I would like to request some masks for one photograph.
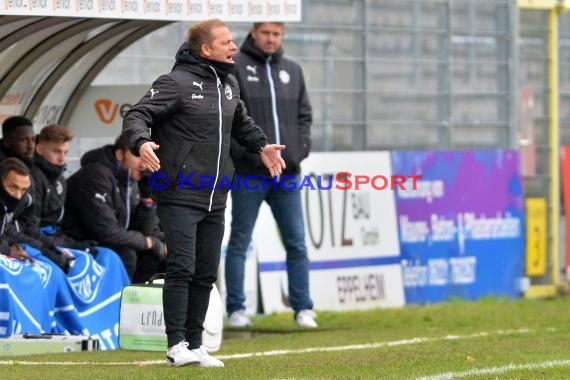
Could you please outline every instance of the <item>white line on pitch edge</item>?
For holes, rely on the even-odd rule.
[[[255,357],[263,357],[294,354],[299,354],[315,352],[330,352],[354,350],[374,349],[386,347],[401,346],[434,342],[452,340],[460,340],[478,338],[490,336],[503,335],[526,334],[532,330],[524,328],[525,329],[502,330],[498,330],[490,332],[483,332],[465,335],[449,335],[441,337],[419,337],[401,340],[361,344],[327,347],[312,347],[301,349],[290,349],[243,353],[241,354],[216,355],[217,358],[224,360],[241,359]],[[108,366],[137,365],[141,366],[148,365],[164,365],[165,359],[159,360],[138,361],[126,362],[94,362],[84,361],[80,362],[64,361],[56,362],[17,360],[0,360],[0,365],[48,365],[63,366],[86,365]]]
[[[530,370],[560,367],[566,367],[570,366],[570,360],[555,360],[553,361],[548,361],[537,363],[510,364],[505,366],[474,369],[456,372],[449,372],[436,375],[420,377],[416,380],[448,380],[465,377],[483,375],[494,375],[517,370]]]

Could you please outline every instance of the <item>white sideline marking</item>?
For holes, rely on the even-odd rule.
[[[526,329],[504,330],[500,330],[489,332],[483,332],[466,335],[449,335],[441,337],[419,337],[408,339],[393,341],[349,345],[328,347],[311,347],[303,349],[277,350],[226,355],[216,355],[216,357],[223,360],[240,359],[255,357],[261,357],[318,352],[329,352],[353,350],[373,349],[385,347],[401,346],[450,340],[457,340],[478,338],[482,337],[500,335],[526,334],[533,330]],[[165,359],[155,360],[128,362],[73,362],[69,361],[53,362],[37,361],[15,360],[4,360],[0,361],[0,365],[50,365],[71,366],[82,365],[115,366],[136,365],[140,366],[151,365],[165,365]]]
[[[570,366],[570,360],[556,360],[552,361],[547,361],[539,363],[511,364],[505,366],[475,369],[457,372],[450,372],[437,375],[421,377],[416,380],[449,380],[457,378],[481,375],[494,375],[516,370],[529,370],[550,368],[557,367],[565,367]]]

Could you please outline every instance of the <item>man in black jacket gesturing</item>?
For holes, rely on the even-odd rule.
[[[224,211],[233,171],[233,164],[230,155],[230,137],[234,137],[252,153],[260,155],[264,164],[273,175],[280,175],[285,165],[278,153],[284,146],[268,144],[266,136],[248,115],[240,98],[237,82],[230,72],[233,68],[233,56],[236,50],[230,31],[222,20],[212,19],[193,25],[189,30],[187,43],[177,53],[175,65],[170,73],[160,76],[140,101],[129,110],[123,121],[123,133],[128,136],[132,152],[141,156],[146,168],[154,172],[149,179],[155,191],[153,197],[158,201],[158,214],[164,231],[169,252],[163,296],[164,315],[168,343],[167,364],[177,366],[193,363],[206,367],[223,367],[223,363],[209,355],[201,342],[204,321],[213,284],[216,280],[224,227]]]
[[[287,167],[281,180],[287,182],[286,186],[275,186],[266,180],[272,176],[263,166],[258,156],[248,153],[238,141],[232,140],[231,151],[238,175],[246,178],[251,190],[237,187],[232,190],[232,215],[231,232],[226,254],[225,269],[228,321],[229,327],[246,327],[252,324],[245,312],[244,274],[246,255],[261,203],[266,200],[271,209],[280,231],[285,246],[288,278],[289,302],[295,313],[295,320],[300,327],[317,328],[309,291],[309,263],[305,241],[303,215],[300,191],[291,187],[292,182],[299,184],[300,162],[308,156],[311,147],[310,132],[312,114],[301,68],[297,63],[283,56],[281,44],[284,34],[284,23],[269,22],[254,24],[236,59],[236,74],[241,91],[241,95],[250,115],[260,125],[270,142],[287,145],[287,150],[282,153]]]

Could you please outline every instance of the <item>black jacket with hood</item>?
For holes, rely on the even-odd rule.
[[[16,244],[20,244],[24,243],[32,245],[37,248],[42,243],[32,244],[37,243],[26,235],[27,229],[27,224],[22,222],[22,215],[33,213],[32,202],[32,196],[27,192],[12,210],[9,210],[8,207],[3,198],[3,191],[0,191],[0,253],[9,256],[10,252],[10,246]]]
[[[67,187],[65,178],[63,172],[66,170],[64,165],[60,166],[51,164],[39,155],[35,155],[31,172],[31,176],[33,185],[32,192],[33,203],[35,212],[40,218],[39,226],[44,227],[50,225],[56,226],[60,224],[64,214],[64,206]]]
[[[142,251],[146,249],[146,238],[141,232],[128,230],[130,223],[131,211],[139,202],[139,195],[137,183],[130,179],[128,172],[121,169],[115,157],[113,145],[108,145],[86,153],[81,160],[82,168],[67,179],[67,195],[65,205],[65,213],[62,224],[62,231],[76,240],[96,240],[100,245],[112,248],[123,247],[131,248],[137,251]]]
[[[161,170],[171,181],[165,190],[153,191],[153,197],[161,204],[172,204],[196,207],[210,211],[225,208],[229,182],[233,180],[234,167],[230,154],[230,136],[246,146],[251,153],[256,153],[267,144],[267,139],[261,130],[247,114],[247,110],[239,97],[239,88],[235,77],[231,74],[223,75],[218,69],[190,53],[184,43],[176,54],[176,63],[170,73],[160,76],[146,95],[126,113],[123,123],[123,132],[129,139],[129,143],[134,154],[138,155],[140,146],[144,143],[152,140],[161,147],[155,152],[160,160]],[[148,134],[151,127],[153,134]]]
[[[61,268],[67,270],[67,258],[55,250],[54,247],[49,247],[45,243],[34,237],[35,233],[33,226],[27,223],[31,214],[33,214],[32,196],[27,192],[17,203],[14,208],[10,210],[4,200],[2,195],[0,195],[0,253],[7,256],[10,256],[10,246],[17,244],[27,244],[41,251],[43,255],[47,257],[55,263]]]
[[[33,213],[27,213],[22,216],[22,219],[33,233],[33,237],[40,240],[53,249],[57,246],[74,247],[74,240],[62,233],[60,227],[65,210],[66,188],[67,190],[66,180],[63,174],[65,167],[51,164],[39,155],[35,155],[31,169],[31,179],[32,185],[29,190],[33,200]],[[47,234],[40,233],[40,229],[48,226],[52,228],[52,232]]]
[[[241,97],[245,104],[249,114],[262,129],[270,143],[285,144],[286,148],[281,154],[287,166],[283,174],[295,175],[300,173],[300,162],[308,156],[311,147],[310,130],[312,122],[312,112],[301,67],[293,61],[283,56],[283,49],[279,48],[273,55],[267,55],[255,47],[252,37],[248,35],[235,59],[236,63],[236,74],[241,92]],[[258,155],[249,154],[237,141],[232,140],[231,150],[237,174],[243,175],[270,176],[268,171],[262,163]]]

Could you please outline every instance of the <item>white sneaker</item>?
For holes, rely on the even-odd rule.
[[[202,345],[200,348],[189,350],[189,351],[198,358],[198,366],[203,367],[224,367],[224,363],[216,358],[209,355],[206,346]]]
[[[228,326],[228,327],[237,328],[251,327],[252,323],[249,317],[245,314],[245,310],[238,310],[230,314],[227,322]]]
[[[307,310],[302,310],[298,312],[296,317],[296,321],[299,327],[306,328],[318,328],[317,324],[315,320],[316,316],[316,313],[312,310],[311,310],[305,309]]]
[[[169,366],[181,366],[193,363],[197,363],[200,362],[200,358],[196,354],[192,352],[188,349],[188,344],[186,341],[182,341],[177,344],[168,348],[167,353],[167,359],[166,361]]]

